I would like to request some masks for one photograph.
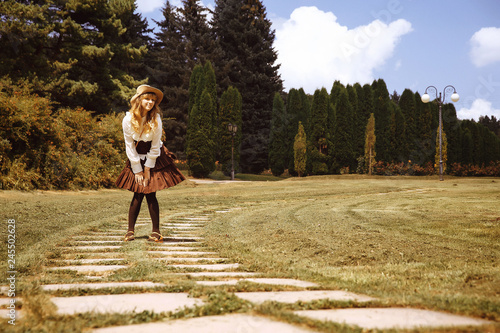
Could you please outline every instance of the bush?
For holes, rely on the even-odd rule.
[[[83,108],[54,110],[50,100],[31,93],[29,85],[13,87],[9,80],[4,78],[0,82],[0,134],[2,139],[0,143],[0,184],[3,189],[31,190],[36,189],[81,189],[85,188],[96,189],[100,187],[112,187],[118,174],[125,164],[123,137],[121,126],[121,117],[116,115],[108,115],[97,118]]]

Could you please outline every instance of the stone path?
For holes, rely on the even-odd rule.
[[[230,212],[223,210],[214,213],[189,216],[161,221],[166,236],[164,242],[158,244],[145,242],[150,226],[149,219],[139,218],[136,229],[136,241],[128,243],[122,241],[125,228],[122,222],[105,231],[90,231],[85,234],[76,236],[58,248],[62,253],[61,258],[51,260],[46,272],[62,279],[61,275],[75,278],[79,283],[45,284],[41,286],[47,293],[52,294],[65,290],[120,290],[106,295],[76,296],[54,296],[50,299],[56,306],[58,315],[71,315],[88,312],[103,313],[177,312],[186,308],[193,308],[205,304],[201,298],[194,298],[185,292],[163,292],[169,284],[149,281],[118,281],[111,279],[121,271],[133,267],[136,263],[128,254],[125,248],[141,242],[147,243],[146,257],[172,271],[172,276],[182,280],[191,279],[200,289],[226,285],[237,285],[242,282],[287,288],[294,291],[236,292],[234,296],[257,305],[269,301],[283,303],[310,302],[319,300],[350,301],[360,304],[376,300],[371,297],[343,291],[321,290],[321,286],[311,282],[285,278],[269,278],[258,272],[247,272],[242,270],[239,264],[210,250],[201,235],[204,226],[211,221],[213,215]],[[366,329],[404,329],[465,326],[480,326],[492,323],[482,320],[438,312],[404,308],[360,308],[313,310],[295,311],[290,313],[301,317],[356,326]],[[248,313],[173,320],[163,322],[102,328],[93,332],[115,332],[119,333],[163,331],[188,333],[227,332],[266,332],[295,333],[312,331],[303,327]]]

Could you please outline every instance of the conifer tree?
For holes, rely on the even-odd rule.
[[[338,100],[335,106],[336,117],[335,132],[335,139],[333,143],[333,149],[334,163],[337,168],[341,168],[348,167],[352,170],[355,166],[355,159],[352,147],[353,145],[353,136],[351,132],[352,116],[352,108],[348,98],[347,89],[340,93]]]
[[[306,170],[307,160],[307,139],[305,131],[303,126],[300,121],[298,127],[298,132],[294,140],[294,168],[298,175],[300,177],[305,174]]]
[[[265,8],[260,0],[217,0],[212,23],[215,36],[220,46],[224,51],[224,57],[216,63],[216,68],[228,68],[227,77],[227,82],[222,83],[223,90],[228,85],[233,85],[242,93],[243,107],[243,127],[241,151],[241,167],[244,172],[258,173],[267,168],[268,160],[268,145],[273,98],[275,93],[282,91],[282,83],[277,71],[280,65],[275,65],[277,54],[273,47],[275,34],[271,27],[271,23],[267,16]]]
[[[308,136],[308,150],[310,153],[310,161],[313,174],[328,174],[328,154],[332,147],[328,147],[328,138],[329,140],[327,129],[329,104],[330,104],[328,92],[325,88],[315,90],[311,109],[310,132]]]
[[[374,93],[374,116],[376,120],[376,127],[375,129],[377,138],[376,149],[380,161],[390,161],[390,141],[389,136],[391,112],[390,103],[390,99],[386,84],[382,79],[380,79],[373,82],[372,86]]]
[[[285,163],[285,168],[287,168],[292,175],[294,172],[294,153],[293,148],[294,138],[298,130],[298,123],[302,122],[307,136],[309,130],[310,110],[310,105],[307,96],[302,88],[298,90],[293,88],[289,90],[286,106],[286,134],[287,136],[285,144],[285,149],[287,153]]]
[[[405,120],[402,111],[398,105],[391,101],[390,106],[392,110],[391,112],[390,135],[390,147],[391,147],[389,156],[392,158],[387,162],[395,162],[395,163],[407,161],[408,155],[406,140],[406,129]]]
[[[238,130],[234,138],[234,166],[236,173],[239,169],[239,164],[240,156],[239,149],[241,142],[241,134],[242,120],[241,116],[242,110],[242,98],[237,88],[231,86],[221,95],[219,115],[219,143],[218,147],[219,157],[219,161],[222,165],[222,169],[226,175],[229,175],[231,170],[231,156],[232,142],[233,138],[231,133],[229,133],[228,128],[229,123],[237,125]]]
[[[159,30],[155,35],[156,37],[146,57],[147,68],[150,80],[149,84],[158,87],[163,91],[166,102],[161,105],[164,118],[163,124],[166,136],[166,146],[172,151],[176,153],[179,158],[186,158],[184,153],[186,142],[186,137],[189,109],[189,80],[191,71],[186,60],[187,56],[185,50],[185,41],[183,34],[181,17],[174,6],[167,0],[163,9],[162,8],[163,19],[157,22]]]
[[[215,141],[217,133],[215,126],[216,114],[217,111],[215,89],[215,75],[212,67],[208,61],[204,66],[196,65],[191,76],[189,92],[190,99],[189,104],[191,108],[189,118],[187,133],[186,153],[189,169],[193,176],[202,178],[207,177],[209,173],[215,170],[216,145]]]
[[[284,172],[288,165],[288,158],[287,143],[288,139],[287,122],[284,103],[279,93],[276,92],[273,103],[273,109],[271,125],[271,131],[269,143],[269,166],[273,175],[280,176]]]
[[[419,138],[417,126],[417,120],[419,116],[417,112],[415,94],[409,89],[405,89],[402,94],[399,100],[399,106],[403,115],[405,120],[406,130],[406,135],[405,142],[407,146],[405,150],[407,150],[407,156],[409,160],[415,161],[413,155],[417,149],[418,145]]]
[[[375,143],[376,145],[375,124],[375,118],[373,112],[370,117],[366,126],[365,137],[365,159],[364,157],[366,168],[368,171],[369,175],[372,175],[372,170],[373,166],[376,162],[375,158],[376,156]]]

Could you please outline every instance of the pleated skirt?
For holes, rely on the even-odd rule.
[[[186,179],[179,169],[175,165],[174,161],[175,155],[168,151],[166,147],[162,145],[160,156],[158,157],[154,168],[150,170],[151,177],[147,186],[137,184],[135,180],[135,175],[132,170],[130,161],[128,159],[125,167],[116,180],[115,185],[119,188],[125,189],[137,193],[142,193],[146,194],[151,193],[177,185]],[[141,164],[144,169],[145,160],[141,160]]]

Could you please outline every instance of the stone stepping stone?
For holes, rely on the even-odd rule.
[[[203,240],[203,237],[179,237],[181,236],[173,237],[168,236],[164,238],[164,242],[175,241],[182,241],[191,242],[201,240]]]
[[[338,301],[348,301],[367,302],[375,299],[368,296],[355,294],[353,293],[342,291],[314,291],[291,291],[269,292],[237,292],[234,294],[238,297],[257,304],[263,303],[267,301],[273,301],[283,303],[294,303],[299,301],[306,302],[310,302],[315,300],[328,299]]]
[[[245,279],[243,280],[247,281],[260,284],[277,285],[282,285],[300,287],[305,288],[314,287],[318,287],[320,286],[315,283],[293,279],[279,278],[251,278],[249,279]]]
[[[190,307],[203,304],[202,300],[190,298],[188,293],[148,293],[144,294],[134,294],[81,296],[73,297],[54,297],[50,299],[58,308],[57,313],[61,315],[73,315],[79,313],[91,312],[100,313],[125,313],[129,312],[140,313],[144,311],[148,311],[158,313],[179,310],[185,307]]]
[[[10,320],[11,320],[10,315],[10,309],[0,309],[0,318],[4,318]],[[24,314],[23,315],[23,311],[16,308],[15,313],[16,320],[19,319],[23,318]]]
[[[193,226],[189,225],[189,226],[176,225],[174,226],[164,226],[163,229],[172,229],[176,230],[183,229],[187,229],[191,230],[196,229],[201,229],[204,227],[198,226]]]
[[[67,259],[55,260],[52,262],[60,262],[70,264],[90,264],[101,263],[119,261],[123,261],[126,259],[120,258],[99,258],[95,259]]]
[[[93,289],[116,288],[124,287],[127,288],[146,288],[163,287],[167,285],[160,283],[155,283],[147,281],[143,281],[141,282],[120,282],[98,283],[88,283],[66,284],[58,284],[42,285],[41,288],[47,291],[63,290],[82,289]]]
[[[211,271],[219,271],[226,270],[235,269],[239,267],[239,264],[191,264],[193,265],[185,264],[172,264],[168,267],[172,267],[184,269],[197,269]]]
[[[150,243],[150,245],[159,246],[157,247],[166,246],[177,246],[180,248],[182,248],[186,246],[187,245],[198,245],[198,246],[202,243],[195,241],[183,241],[179,242],[173,241],[165,241],[162,243]]]
[[[433,328],[464,326],[479,326],[493,324],[489,321],[434,311],[405,308],[360,308],[358,309],[315,310],[295,311],[294,313],[301,316],[323,321],[331,321],[356,326],[367,329],[406,329],[410,330],[420,328]]]
[[[149,254],[157,254],[170,256],[183,255],[189,256],[193,256],[200,255],[198,256],[207,255],[215,255],[218,253],[216,252],[211,252],[193,251],[148,251]]]
[[[61,270],[70,270],[75,271],[81,273],[96,272],[104,272],[115,271],[121,269],[128,268],[128,266],[124,265],[78,265],[76,266],[51,267],[47,268],[49,270],[54,270],[52,271]]]
[[[109,239],[114,239],[121,240],[125,237],[124,236],[112,235],[78,235],[80,236],[76,236],[72,237],[73,240],[78,241],[85,241],[94,240],[98,241],[102,239],[104,240]]]
[[[122,242],[121,238],[120,240],[74,240],[74,244],[106,244]]]
[[[209,261],[218,261],[227,260],[227,258],[211,258],[201,257],[199,258],[154,258],[154,259],[162,261],[184,262],[190,262]]]
[[[241,332],[250,333],[311,333],[313,331],[286,323],[272,320],[268,318],[243,314],[231,314],[222,316],[208,316],[183,320],[182,319],[165,322],[151,323],[112,327],[96,329],[92,332],[99,333],[133,333],[156,332],[171,332],[194,333],[243,333]]]
[[[180,275],[187,275],[191,277],[197,278],[202,277],[214,277],[218,278],[233,277],[245,277],[258,275],[261,273],[247,272],[188,272],[184,273],[177,273]]]
[[[312,287],[318,287],[318,285],[314,283],[310,282],[292,279],[265,278],[245,278],[241,279],[237,279],[218,281],[196,281],[196,284],[207,286],[235,285],[241,282],[247,281],[260,284],[275,285],[289,286],[305,288]]]
[[[58,247],[63,250],[76,251],[88,250],[89,251],[97,251],[109,249],[108,250],[120,249],[123,246],[110,246],[112,245],[104,246],[99,246],[95,245],[97,246],[78,246],[62,247]]]
[[[157,246],[159,250],[157,251],[153,251],[151,252],[166,251],[179,251],[183,252],[188,251],[194,251],[200,249],[200,247],[193,247],[173,246],[168,246],[168,244],[155,244],[155,248]]]

